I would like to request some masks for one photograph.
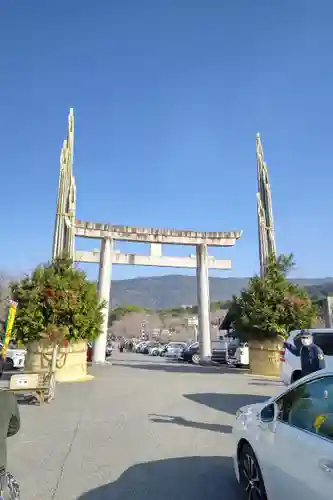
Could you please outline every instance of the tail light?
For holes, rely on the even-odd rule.
[[[282,349],[280,352],[280,362],[285,362],[285,349]]]

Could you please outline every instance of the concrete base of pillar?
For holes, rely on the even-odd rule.
[[[207,356],[202,359],[200,359],[200,363],[198,363],[202,366],[212,366],[213,364],[211,357]]]
[[[112,365],[112,362],[108,360],[104,360],[106,361],[95,361],[97,362],[92,361],[92,366],[108,366]]]

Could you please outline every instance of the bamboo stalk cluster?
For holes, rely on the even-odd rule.
[[[258,230],[259,244],[260,276],[265,276],[265,270],[270,256],[272,255],[276,256],[276,245],[275,238],[274,221],[272,207],[272,200],[267,165],[264,160],[263,150],[259,134],[258,132],[256,139],[257,171],[258,188],[257,197]]]
[[[75,179],[73,173],[74,130],[74,113],[71,107],[68,118],[68,132],[67,139],[64,141],[60,157],[60,168],[55,222],[52,255],[53,260],[65,255],[74,261],[75,225],[76,199],[76,188]]]

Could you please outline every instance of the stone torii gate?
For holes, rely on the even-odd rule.
[[[76,186],[73,174],[74,118],[73,110],[71,108],[68,120],[68,135],[61,152],[57,204],[52,257],[54,259],[65,254],[71,258],[73,262],[90,262],[99,264],[98,295],[105,301],[104,318],[102,332],[94,343],[93,362],[105,362],[105,355],[113,264],[155,266],[160,267],[197,268],[197,282],[200,358],[202,363],[210,363],[211,357],[209,280],[208,275],[208,269],[231,269],[231,261],[217,259],[208,255],[208,246],[220,247],[225,246],[234,246],[236,242],[241,236],[241,231],[221,232],[203,232],[184,230],[132,227],[81,221],[76,219]],[[116,250],[115,245],[116,241],[130,241],[150,244],[150,255],[142,255],[123,253]],[[188,245],[196,247],[196,256],[182,257],[162,256],[162,244]],[[101,249],[96,251],[75,251],[75,237],[91,238],[101,240]]]

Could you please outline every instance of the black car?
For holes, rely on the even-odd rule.
[[[194,342],[194,343],[185,348],[182,354],[182,359],[187,362],[197,364],[200,362],[199,349],[199,342]]]
[[[227,346],[226,342],[220,341],[212,341],[212,361],[219,363],[227,363]],[[183,350],[182,358],[186,361],[190,363],[199,364],[200,360],[199,349],[199,342],[195,342]]]

